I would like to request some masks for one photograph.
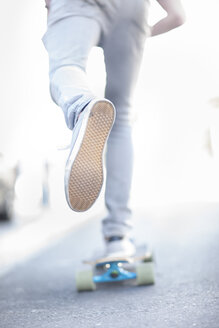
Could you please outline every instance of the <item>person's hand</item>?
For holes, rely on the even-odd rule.
[[[47,16],[48,18],[50,4],[50,0],[45,0],[45,6],[47,9]]]
[[[45,6],[48,10],[49,9],[50,1],[51,0],[45,0]]]

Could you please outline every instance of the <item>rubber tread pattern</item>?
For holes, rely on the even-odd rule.
[[[104,101],[100,101],[94,104],[91,110],[86,129],[81,146],[72,166],[69,182],[69,199],[72,208],[77,211],[85,211],[90,208],[97,198],[102,187],[103,181],[103,155],[104,147],[114,121],[114,107],[109,103]]]

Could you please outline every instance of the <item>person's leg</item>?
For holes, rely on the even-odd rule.
[[[133,163],[132,124],[131,119],[132,97],[138,74],[142,56],[147,27],[147,1],[143,0],[138,0],[134,1],[127,1],[123,9],[120,19],[104,43],[104,49],[107,77],[107,82],[105,96],[114,103],[117,111],[116,120],[112,130],[108,141],[106,161],[107,171],[107,176],[105,196],[105,200],[108,211],[108,215],[103,221],[103,233],[105,238],[108,239],[114,236],[122,237],[127,236],[131,236],[133,223],[132,221],[131,210],[128,204],[129,200],[132,177]]]
[[[52,98],[62,109],[64,113],[66,122],[68,127],[73,130],[70,151],[65,170],[65,192],[67,202],[71,209],[78,211],[84,211],[91,207],[99,195],[103,181],[102,155],[106,141],[114,121],[114,108],[112,104],[105,99],[96,99],[92,93],[87,83],[85,69],[88,56],[92,47],[98,44],[101,32],[100,26],[95,19],[79,16],[71,16],[60,20],[49,26],[46,34],[44,38],[44,43],[49,53],[50,65],[50,86]]]
[[[87,82],[86,75],[86,65],[89,53],[93,46],[99,45],[98,44],[101,32],[100,24],[95,19],[79,16],[73,16],[71,17],[67,17],[54,23],[53,25],[49,26],[47,31],[43,39],[44,44],[49,54],[50,86],[51,95],[56,104],[62,108],[65,118],[67,126],[72,130],[81,109],[93,99],[95,98]]]

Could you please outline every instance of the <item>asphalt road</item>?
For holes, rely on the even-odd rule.
[[[219,204],[192,204],[166,208],[159,208],[141,211],[135,211],[136,225],[136,238],[140,244],[147,239],[153,246],[156,258],[156,285],[146,287],[138,287],[131,285],[115,285],[108,287],[104,286],[93,292],[76,293],[74,279],[74,273],[76,269],[80,269],[82,258],[89,256],[97,249],[101,247],[101,240],[99,220],[95,220],[82,225],[66,236],[52,245],[30,260],[17,266],[0,281],[0,328],[23,327],[27,328],[62,327],[108,327],[121,327],[182,328],[196,327],[201,328],[219,328]]]

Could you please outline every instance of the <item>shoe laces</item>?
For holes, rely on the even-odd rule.
[[[57,150],[60,151],[62,151],[70,149],[71,144],[67,144],[62,146],[57,146]]]

